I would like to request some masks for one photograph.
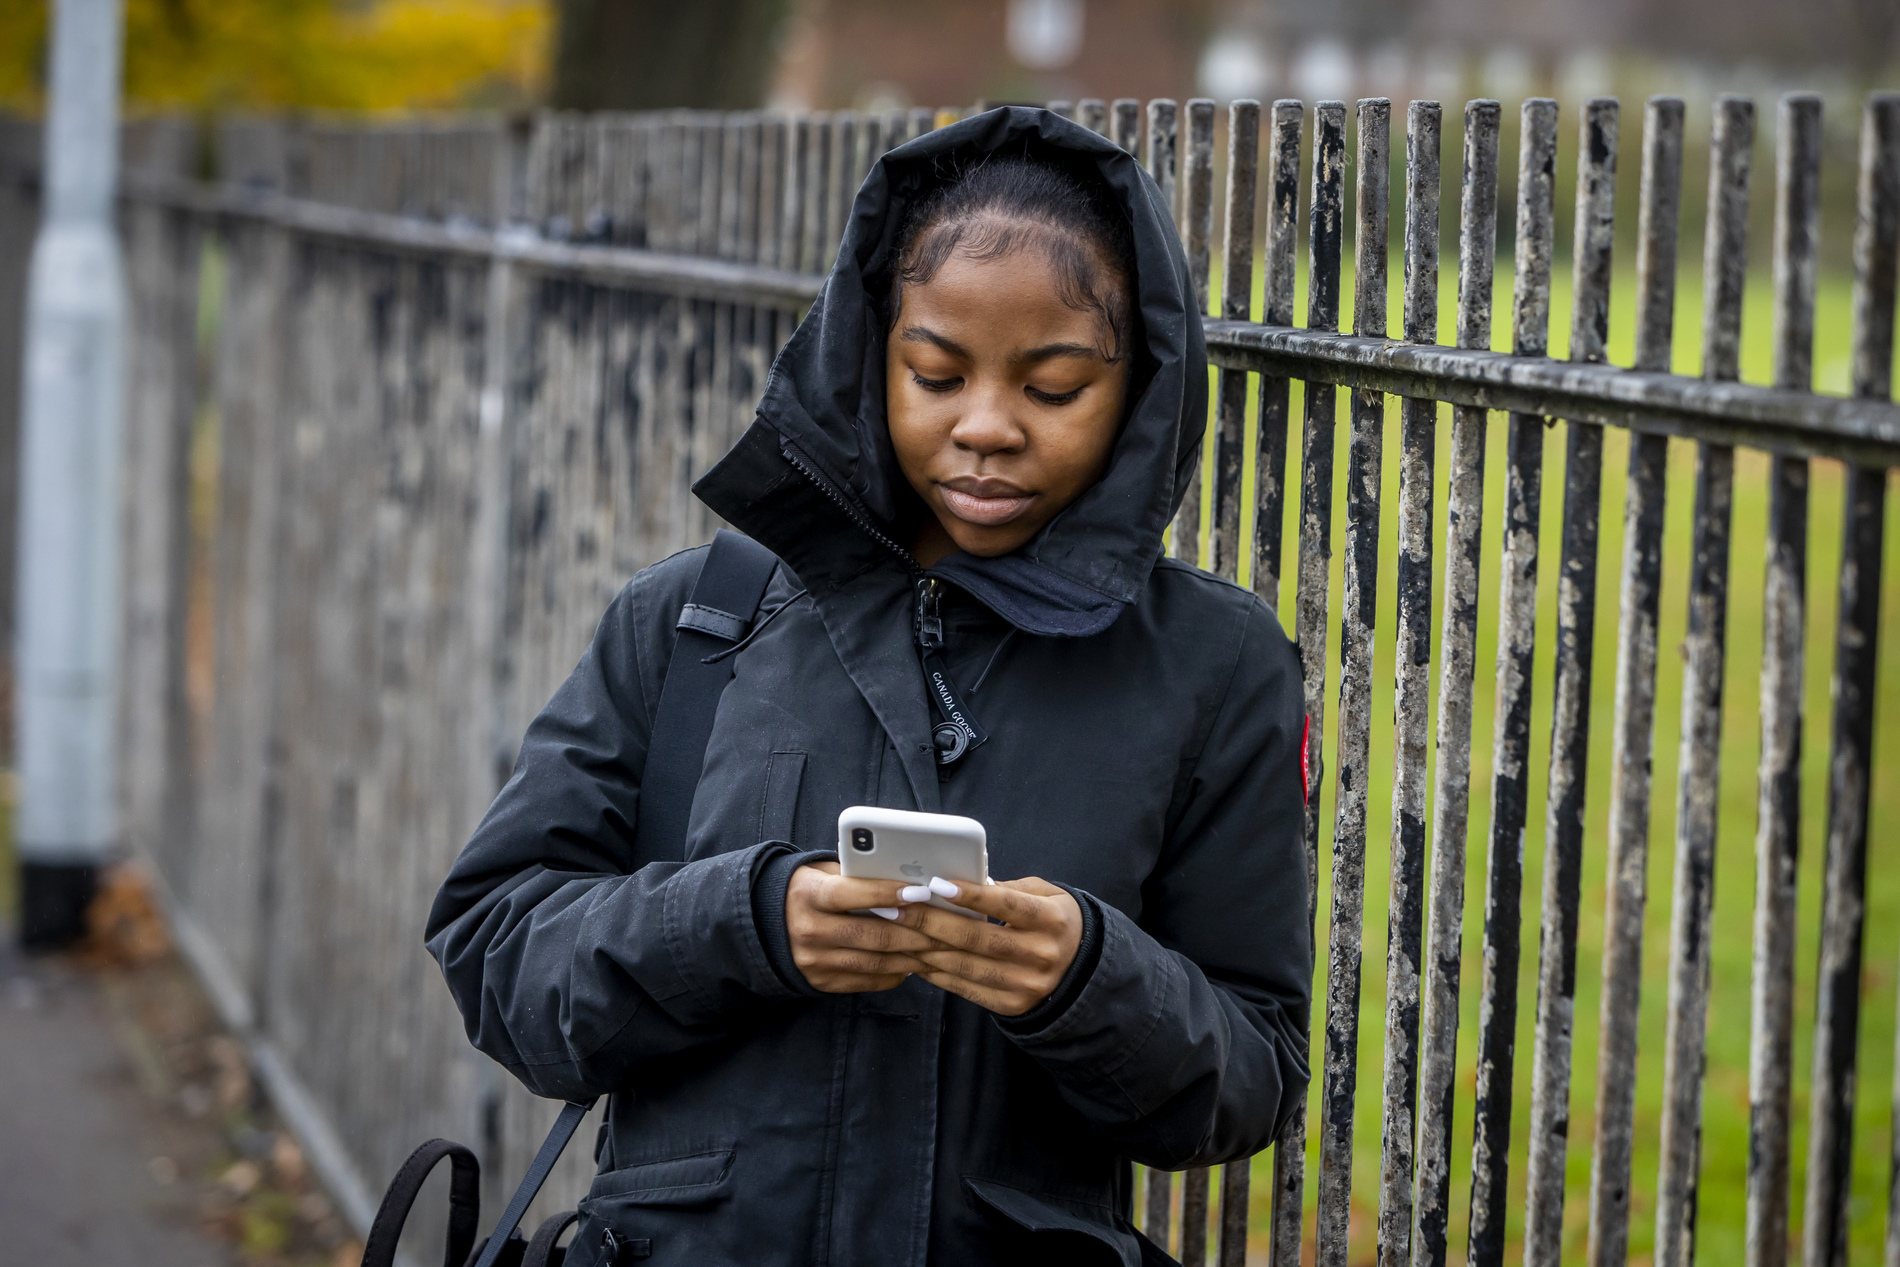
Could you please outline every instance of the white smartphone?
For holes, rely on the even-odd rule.
[[[841,874],[850,877],[892,880],[925,885],[934,875],[961,884],[988,884],[986,834],[981,822],[964,816],[857,805],[844,808],[838,819],[838,847]],[[975,919],[986,917],[934,895],[929,904]]]

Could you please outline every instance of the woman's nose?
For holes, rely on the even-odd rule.
[[[965,393],[964,407],[952,429],[951,440],[960,448],[979,453],[1010,452],[1021,449],[1028,439],[1014,408],[1015,403],[1004,388]]]

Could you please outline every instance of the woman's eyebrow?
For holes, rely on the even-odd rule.
[[[1007,359],[1011,365],[1032,364],[1063,356],[1101,359],[1101,350],[1087,345],[1070,342],[1055,342],[1014,353]],[[966,348],[945,336],[921,326],[910,325],[899,334],[900,341],[927,343],[932,344],[952,355],[970,359],[970,354]]]

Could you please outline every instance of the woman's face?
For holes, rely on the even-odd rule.
[[[1031,248],[997,258],[977,261],[953,251],[928,282],[906,284],[887,342],[886,401],[889,432],[904,477],[929,510],[914,553],[926,568],[957,547],[979,557],[1005,554],[1022,545],[1103,474],[1117,433],[1126,394],[1129,354],[1110,364],[1102,353],[1111,344],[1102,315],[1064,304],[1053,265]]]

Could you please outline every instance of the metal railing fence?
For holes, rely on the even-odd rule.
[[[1395,139],[1389,102],[1086,101],[1058,107],[1138,153],[1176,203],[1216,362],[1204,476],[1170,533],[1170,548],[1256,590],[1283,612],[1302,649],[1317,770],[1306,825],[1320,956],[1309,1111],[1263,1159],[1144,1181],[1140,1223],[1188,1264],[1270,1262],[1470,1263],[1724,1259],[1820,1265],[1900,1250],[1900,1171],[1867,1172],[1866,1109],[1856,1074],[1893,1069],[1893,1051],[1862,1052],[1862,1018],[1892,1039],[1893,899],[1867,887],[1870,812],[1900,813],[1874,762],[1877,696],[1893,724],[1897,668],[1878,674],[1886,484],[1900,452],[1892,373],[1900,210],[1900,95],[1864,107],[1851,279],[1822,275],[1820,101],[1783,99],[1764,175],[1752,102],[1716,102],[1707,168],[1698,377],[1672,372],[1686,137],[1682,102],[1658,97],[1642,112],[1634,269],[1616,260],[1619,104],[1585,103],[1569,161],[1555,102],[1528,100],[1519,111],[1507,351],[1492,350],[1505,112],[1492,100],[1464,107],[1461,151],[1435,102],[1413,102]],[[958,113],[667,114],[421,123],[230,121],[215,136],[219,183],[185,181],[181,143],[128,170],[125,216],[133,297],[127,829],[164,875],[186,945],[354,1219],[413,1142],[435,1132],[477,1139],[495,1177],[518,1171],[547,1114],[472,1055],[419,940],[428,897],[512,761],[514,744],[627,574],[713,530],[686,486],[748,423],[768,365],[827,267],[857,182],[875,155]],[[1744,364],[1751,206],[1773,200],[1766,373]],[[1846,331],[1849,395],[1815,392],[1817,330]],[[1716,1181],[1739,1174],[1739,1227],[1697,1221]],[[1741,1125],[1703,1148],[1711,1098],[1739,1092]],[[1535,952],[1524,955],[1524,878],[1541,862]],[[1568,289],[1567,354],[1549,356],[1552,310]],[[1567,246],[1559,235],[1559,188],[1575,191]],[[1456,244],[1455,277],[1441,277],[1440,238]]]

